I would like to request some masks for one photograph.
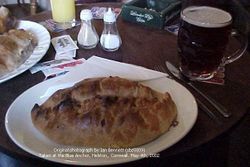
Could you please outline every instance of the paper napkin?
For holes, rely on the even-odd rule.
[[[123,63],[115,61],[102,58],[95,56],[93,56],[90,58],[82,64],[76,67],[69,72],[62,78],[60,82],[67,83],[75,83],[87,78],[98,77],[102,77],[117,76],[131,80],[136,81],[142,81],[155,79],[165,77],[167,76],[167,74],[152,70],[143,67],[130,64]]]
[[[93,56],[87,60],[82,64],[79,65],[72,69],[67,73],[65,75],[54,78],[54,86],[49,88],[44,95],[50,97],[48,96],[60,89],[62,89],[73,86],[76,83],[82,80],[89,78],[98,77],[102,77],[117,76],[131,80],[136,81],[144,81],[156,79],[161,78],[168,76],[168,74],[163,73],[145,68],[143,67],[130,64],[123,63],[115,61],[102,58],[95,56]]]

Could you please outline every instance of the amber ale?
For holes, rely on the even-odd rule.
[[[221,63],[223,58],[223,54],[227,45],[231,31],[231,27],[232,19],[231,15],[227,12],[220,9],[215,8],[206,6],[194,6],[186,8],[182,11],[181,16],[181,20],[180,27],[178,35],[178,54],[180,58],[180,69],[182,73],[191,79],[198,80],[205,80],[211,78]]]

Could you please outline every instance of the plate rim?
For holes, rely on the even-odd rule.
[[[118,159],[114,161],[101,161],[101,163],[98,159],[96,162],[92,161],[89,163],[87,160],[84,164],[84,161],[75,161],[77,160],[71,161],[61,158],[43,157],[39,156],[39,153],[33,150],[26,145],[24,145],[19,141],[14,136],[11,131],[9,126],[8,125],[8,119],[10,112],[11,114],[11,109],[20,98],[31,91],[37,87],[44,84],[44,85],[48,85],[53,84],[56,80],[56,78],[53,79],[44,81],[28,89],[21,94],[12,102],[7,111],[5,115],[5,128],[7,132],[8,135],[15,144],[23,150],[39,158],[47,160],[53,162],[70,165],[86,165],[93,166],[97,165],[99,166],[108,165],[121,164],[138,160],[142,159],[144,157],[136,158],[122,159]],[[164,77],[165,80],[172,82],[177,85],[186,90],[191,96],[195,108],[193,120],[195,120],[188,126],[190,126],[188,130],[187,130],[179,136],[178,140],[176,140],[173,142],[168,146],[156,151],[151,153],[155,153],[160,152],[167,149],[171,147],[177,143],[187,135],[193,127],[197,120],[198,114],[198,108],[197,103],[192,93],[185,87],[179,83],[171,79]],[[152,141],[143,145],[142,146],[146,145],[150,143],[154,143],[156,139]],[[155,80],[150,80],[152,81],[157,80],[159,79],[153,79]]]
[[[23,64],[27,61],[29,61],[30,58],[32,58],[33,52],[29,57],[29,58],[15,69],[0,77],[0,84],[9,80],[23,73],[28,70],[42,59],[46,54],[50,46],[50,42],[49,42],[46,47],[45,47],[43,52],[44,52],[38,59],[25,68],[24,67],[21,71],[20,69]],[[20,23],[25,24],[31,24],[35,25],[34,24],[40,27],[43,32],[46,33],[46,37],[47,36],[49,41],[51,41],[51,36],[47,29],[42,25],[36,22],[28,20],[18,20],[18,27]],[[36,49],[39,45],[34,48]],[[18,71],[14,73],[13,73],[14,71]]]

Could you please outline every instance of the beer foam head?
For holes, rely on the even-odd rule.
[[[192,6],[183,10],[181,14],[181,18],[185,21],[191,24],[201,27],[215,28],[227,26],[227,25],[231,24],[232,20],[232,16],[227,12],[223,10],[217,8],[205,6]]]

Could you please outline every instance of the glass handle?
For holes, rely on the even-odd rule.
[[[245,35],[241,33],[240,34],[237,30],[233,30],[231,33],[231,37],[235,37],[238,41],[239,39],[240,44],[241,44],[240,48],[235,51],[235,52],[228,56],[224,57],[223,63],[221,64],[225,65],[231,63],[236,60],[240,58],[245,52],[248,46],[248,39],[247,35]]]

